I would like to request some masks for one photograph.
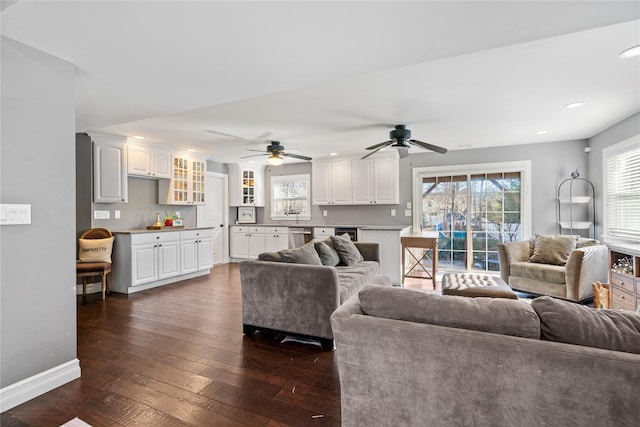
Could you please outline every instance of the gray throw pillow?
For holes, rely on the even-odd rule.
[[[459,296],[446,296],[428,293],[423,291],[404,288],[372,286],[366,286],[358,293],[363,312],[368,315],[442,326],[536,339],[540,338],[540,323],[537,315],[528,303],[517,300],[497,298],[470,298]]]
[[[640,354],[640,314],[629,311],[618,311],[603,309],[596,309],[578,304],[550,297],[546,296],[533,299],[531,305],[538,315],[541,323],[541,338],[545,340],[612,350],[631,353]]]
[[[297,248],[291,249],[282,250],[278,252],[283,261],[289,263],[305,264],[316,265],[323,265],[314,247],[313,242],[309,242]]]
[[[328,243],[325,241],[319,241],[314,243],[315,250],[316,250],[323,265],[330,266],[335,266],[339,264],[340,258],[336,250],[332,247],[330,242]]]
[[[258,259],[262,261],[281,262],[283,261],[282,258],[279,253],[275,252],[265,252],[258,255]]]
[[[557,265],[562,266],[566,265],[568,259],[570,254],[576,247],[579,236],[575,235],[544,235],[536,234],[533,254],[530,259],[531,262],[537,263]]]
[[[330,236],[333,248],[335,249],[339,256],[342,263],[348,266],[351,266],[355,264],[364,260],[364,258],[355,245],[349,238],[345,238],[340,236]]]

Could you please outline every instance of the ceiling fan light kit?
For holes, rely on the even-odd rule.
[[[275,166],[279,166],[283,164],[284,160],[276,154],[273,154],[268,157],[267,161],[270,165]]]
[[[280,142],[276,141],[270,141],[270,144],[266,147],[266,151],[261,154],[241,157],[242,158],[254,157],[263,156],[268,156],[267,161],[270,165],[277,166],[282,165],[284,161],[284,157],[289,157],[307,161],[311,161],[313,159],[311,157],[295,154],[287,153],[284,146],[282,146]],[[260,150],[255,150],[249,149],[246,151],[262,151]]]

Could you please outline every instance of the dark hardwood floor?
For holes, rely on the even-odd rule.
[[[92,295],[78,301],[78,355],[82,371],[81,378],[3,413],[0,419],[1,426],[58,426],[77,416],[93,426],[124,426],[141,425],[164,426],[227,426],[238,425],[261,426],[340,426],[340,396],[338,375],[333,352],[327,352],[314,345],[294,343],[280,343],[282,337],[262,334],[249,338],[242,335],[240,278],[237,263],[213,267],[211,275],[128,295],[110,294],[104,303]]]
[[[238,263],[215,266],[210,275],[128,295],[111,293],[103,303],[98,294],[78,298],[78,352],[82,373],[80,378],[1,414],[0,423],[3,427],[18,426],[58,426],[76,417],[94,426],[236,426],[340,426],[340,388],[334,352],[327,352],[314,345],[295,343],[281,343],[282,336],[262,334],[249,338],[242,334],[241,293]],[[431,289],[431,281],[412,279],[406,287]]]

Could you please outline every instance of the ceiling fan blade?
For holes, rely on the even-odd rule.
[[[370,156],[376,153],[384,148],[386,146],[382,145],[384,146],[380,146],[373,151],[362,157],[361,159],[365,159]]]
[[[408,148],[400,148],[399,150],[398,148],[399,158],[405,158],[409,156],[409,153]]]
[[[368,150],[373,150],[377,149],[390,145],[394,142],[393,140],[389,140],[384,142],[365,148]]]
[[[259,152],[264,153],[264,150],[247,149],[246,149],[246,151],[248,151]]]
[[[310,157],[305,156],[301,155],[282,152],[281,152],[279,154],[282,156],[290,157],[308,161],[310,161],[313,159]]]
[[[447,152],[448,151],[446,148],[437,146],[435,145],[416,140],[412,139],[411,138],[408,142],[413,145],[429,150],[443,154]]]
[[[235,139],[246,140],[245,138],[235,135],[217,131],[213,130],[205,129],[205,133],[206,132],[223,136],[228,137],[234,138]]]
[[[252,155],[244,156],[239,158],[245,159],[243,158],[259,157],[268,155],[270,154],[265,153],[264,154]]]

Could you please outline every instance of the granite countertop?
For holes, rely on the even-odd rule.
[[[213,227],[190,227],[176,228],[166,227],[162,229],[149,230],[147,229],[138,229],[122,230],[112,231],[113,234],[134,234],[151,233],[166,232],[185,231],[203,229],[209,229]]]

